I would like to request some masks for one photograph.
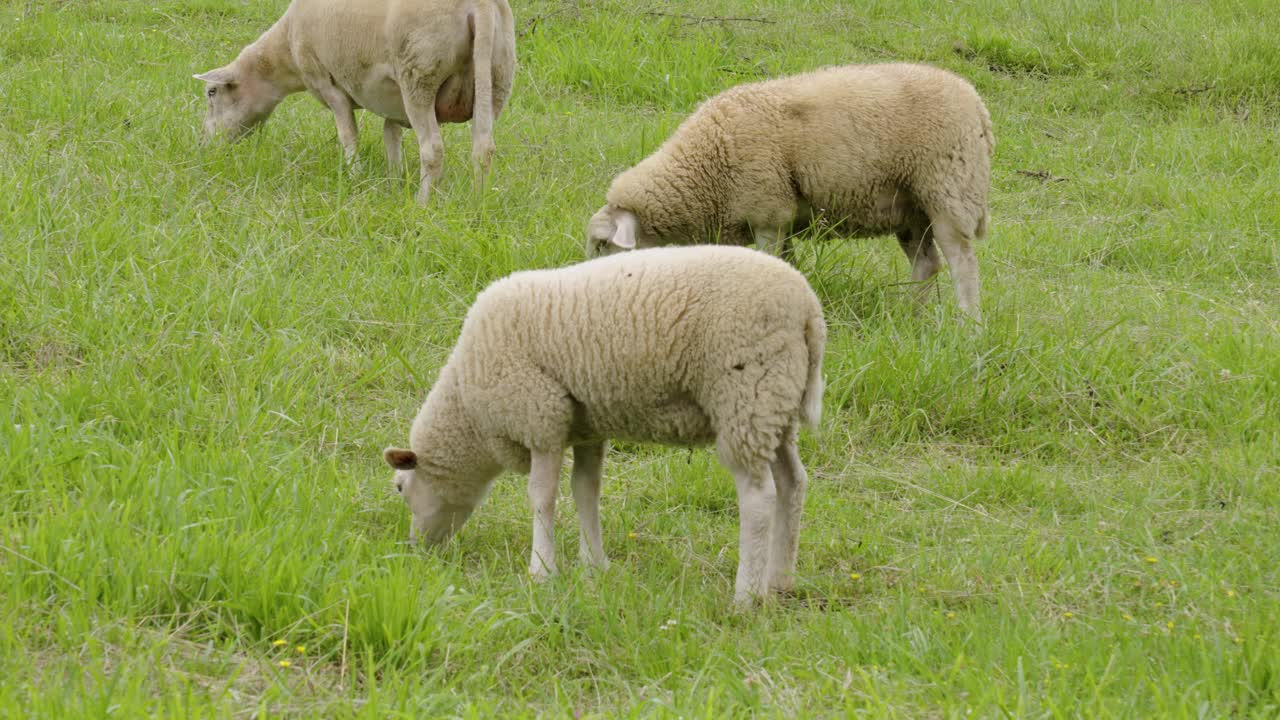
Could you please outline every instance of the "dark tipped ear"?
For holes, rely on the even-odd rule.
[[[399,470],[410,470],[416,468],[417,464],[417,455],[411,450],[403,449],[391,447],[384,450],[384,460],[393,468]]]
[[[193,75],[193,78],[212,84],[224,85],[232,83],[235,79],[235,73],[230,69],[223,67]]]

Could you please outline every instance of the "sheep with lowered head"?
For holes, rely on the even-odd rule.
[[[592,567],[605,567],[598,505],[602,467],[608,438],[697,446],[714,442],[720,461],[734,474],[741,526],[734,601],[741,604],[793,585],[799,526],[807,479],[796,445],[799,423],[816,424],[821,410],[821,363],[826,331],[819,302],[802,275],[783,261],[746,248],[701,246],[655,249],[593,260],[563,269],[519,272],[492,284],[477,297],[464,322],[459,339],[411,427],[409,449],[387,448],[383,457],[395,471],[394,483],[413,513],[412,534],[434,544],[445,541],[466,521],[503,468],[529,474],[528,492],[534,518],[530,574],[539,579],[555,572],[553,532],[556,493],[565,449],[573,447],[572,489],[580,524],[580,559]]]
[[[988,221],[987,196],[994,141],[989,114],[972,85],[942,69],[909,63],[839,66],[800,75],[734,87],[704,102],[657,151],[613,180],[604,205],[588,222],[587,255],[675,243],[720,242],[744,244],[754,239],[759,248],[787,256],[789,233],[822,217],[851,237],[895,233],[912,266],[912,279],[919,283],[922,300],[940,266],[939,247],[951,268],[959,306],[974,319],[980,319],[978,270],[973,243],[985,234]]]
[[[358,164],[355,109],[364,108],[384,118],[383,139],[391,171],[400,172],[402,129],[410,126],[418,136],[421,184],[417,199],[424,203],[442,170],[443,148],[439,123],[472,121],[472,158],[477,186],[487,172],[494,148],[492,126],[510,94],[515,66],[514,21],[507,0],[293,0],[281,18],[230,64],[193,76],[205,82],[208,107],[204,125],[206,137],[221,134],[234,141],[263,122],[285,96],[307,89],[334,113],[339,139],[348,163]]]

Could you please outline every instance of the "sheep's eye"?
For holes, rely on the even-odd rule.
[[[217,93],[217,86],[208,87],[207,94],[208,97],[214,97]]]
[[[403,494],[403,482],[401,481],[396,481],[395,484],[396,488],[399,493]]]

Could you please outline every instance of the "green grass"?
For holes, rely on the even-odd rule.
[[[1280,7],[1273,0],[934,2],[916,1],[517,2],[520,68],[510,108],[497,122],[498,155],[487,193],[470,188],[468,128],[446,127],[446,177],[429,208],[411,202],[416,185],[386,178],[377,122],[362,117],[365,172],[346,174],[329,113],[302,96],[286,102],[263,131],[235,147],[197,145],[202,100],[191,74],[225,62],[280,14],[284,0],[0,1],[0,614],[0,717],[368,717],[481,716],[1274,717],[1280,712],[1280,52]],[[401,441],[474,296],[486,283],[519,268],[559,266],[581,258],[583,231],[611,176],[651,151],[702,98],[738,82],[830,64],[888,59],[929,61],[968,76],[985,96],[997,130],[990,236],[980,250],[987,329],[965,332],[944,279],[934,312],[912,313],[896,242],[800,242],[798,261],[824,300],[831,327],[824,427],[801,448],[812,475],[796,596],[742,616],[729,611],[737,524],[732,482],[709,452],[622,445],[610,454],[603,510],[611,569],[602,577],[580,572],[568,490],[559,509],[563,575],[535,588],[524,575],[531,526],[521,481],[507,477],[450,547],[432,554],[407,545],[408,513],[391,490],[380,448]],[[659,6],[664,13],[769,19],[715,23],[642,14]]]

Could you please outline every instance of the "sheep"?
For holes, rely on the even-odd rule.
[[[283,16],[230,64],[192,76],[204,82],[208,107],[204,122],[205,140],[220,134],[233,141],[260,125],[286,96],[307,89],[333,111],[346,162],[358,168],[356,109],[364,108],[384,118],[383,139],[391,172],[400,174],[402,129],[410,126],[418,136],[421,185],[416,199],[424,203],[442,171],[443,147],[439,123],[472,121],[472,159],[476,186],[481,186],[495,149],[491,130],[510,94],[515,63],[514,22],[507,0],[292,0]]]
[[[413,423],[408,448],[386,448],[383,459],[394,469],[394,484],[413,514],[411,535],[434,545],[445,541],[466,521],[503,468],[526,474],[534,524],[529,572],[538,581],[556,572],[553,537],[554,506],[564,450],[573,447],[572,489],[580,525],[579,559],[591,568],[608,567],[601,540],[599,497],[602,466],[609,438],[693,446],[714,443],[719,459],[735,476],[740,518],[739,558],[734,597],[738,605],[793,587],[799,526],[808,479],[796,446],[799,424],[816,425],[821,411],[821,363],[826,334],[820,303],[801,274],[783,261],[747,248],[703,246],[654,249],[588,261],[562,269],[518,272],[487,287],[467,314],[458,340]]]
[[[613,180],[604,205],[588,222],[587,256],[649,246],[707,241],[746,244],[753,238],[758,247],[789,258],[789,233],[821,218],[832,221],[841,234],[858,237],[895,233],[912,266],[912,279],[923,302],[940,267],[938,246],[952,269],[958,305],[980,323],[978,271],[973,242],[985,235],[988,223],[987,197],[994,142],[989,113],[971,84],[944,70],[914,63],[837,66],[796,76],[736,86],[704,102],[657,151]]]

